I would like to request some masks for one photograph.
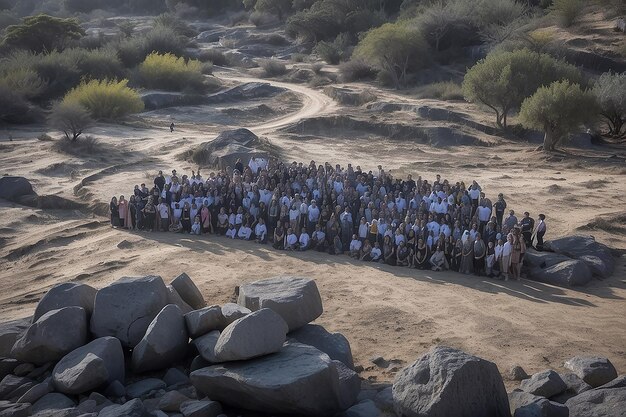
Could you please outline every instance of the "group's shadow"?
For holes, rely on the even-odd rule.
[[[162,244],[179,246],[198,253],[210,253],[217,256],[241,252],[268,261],[279,262],[281,256],[296,258],[301,261],[316,264],[335,264],[352,266],[359,268],[384,272],[399,278],[416,280],[441,285],[460,285],[474,290],[492,294],[502,293],[536,303],[557,303],[574,306],[597,307],[594,303],[588,300],[589,296],[607,299],[623,300],[623,297],[615,293],[614,288],[626,289],[626,280],[621,280],[616,276],[603,280],[595,280],[587,286],[567,289],[523,278],[519,281],[511,280],[507,281],[458,273],[450,271],[440,272],[426,271],[377,263],[359,261],[346,255],[332,255],[312,250],[296,252],[292,251],[276,250],[269,244],[259,244],[252,241],[233,240],[222,236],[210,235],[193,236],[186,234],[177,234],[166,232],[131,232]]]

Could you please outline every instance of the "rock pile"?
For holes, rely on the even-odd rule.
[[[159,275],[133,278],[124,277],[99,291],[85,284],[65,283],[53,287],[40,301],[32,318],[0,324],[0,416],[155,416],[216,417],[226,410],[251,410],[255,412],[315,416],[334,415],[350,408],[356,401],[361,389],[361,381],[355,372],[349,342],[342,335],[329,333],[322,326],[309,324],[323,313],[322,302],[315,282],[306,278],[280,277],[250,283],[241,287],[238,304],[208,305],[189,275],[182,274],[167,285]]]
[[[524,257],[524,264],[529,278],[534,280],[564,287],[581,286],[587,284],[593,277],[606,278],[612,275],[615,265],[615,260],[610,248],[600,243],[596,242],[593,236],[581,235],[573,235],[550,241],[545,242],[545,252],[538,252],[529,248]]]

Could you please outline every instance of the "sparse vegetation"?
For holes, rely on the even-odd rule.
[[[286,65],[282,62],[276,59],[266,59],[260,61],[260,66],[264,71],[265,75],[269,77],[273,77],[277,76],[284,75],[287,71]]]
[[[585,0],[553,0],[551,8],[552,12],[558,17],[559,24],[565,27],[569,27],[573,25],[577,20],[581,14],[585,5]]]
[[[26,17],[21,24],[11,25],[6,28],[4,37],[2,41],[2,46],[6,48],[17,49],[24,49],[36,52],[59,50],[63,49],[69,41],[79,39],[85,35],[85,31],[81,27],[76,19],[67,19],[59,18],[40,13],[39,15]]]
[[[574,84],[566,80],[554,82],[546,87],[541,87],[530,97],[523,101],[520,111],[520,119],[524,127],[543,130],[545,134],[543,148],[547,151],[553,151],[568,138],[569,134],[576,132],[582,125],[594,121],[596,104],[594,96],[589,92],[582,90],[578,84]]]
[[[146,57],[144,61],[139,67],[139,74],[142,85],[148,88],[176,91],[190,90],[195,91],[202,91],[205,87],[203,83],[204,77],[202,73],[202,64],[196,60],[191,60],[185,61],[185,59],[171,54],[164,54],[152,53]]]
[[[64,133],[66,139],[73,142],[77,140],[80,135],[92,124],[92,120],[89,111],[79,103],[73,102],[59,102],[54,105],[49,116],[48,121],[51,128],[59,130]]]
[[[449,100],[463,100],[464,97],[461,85],[451,81],[445,81],[425,85],[418,88],[417,95],[418,98],[428,98],[448,101]]]
[[[343,82],[349,82],[372,79],[376,78],[377,70],[370,65],[366,60],[358,58],[354,58],[349,61],[342,63],[339,68],[340,77]]]
[[[130,114],[142,111],[144,107],[143,102],[136,91],[128,87],[128,80],[117,81],[111,80],[93,80],[87,82],[83,81],[80,85],[68,92],[63,99],[63,103],[71,104],[72,103],[81,105],[88,109],[91,115],[95,119],[118,119],[126,116]]]

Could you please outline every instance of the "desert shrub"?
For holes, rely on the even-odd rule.
[[[338,67],[342,82],[349,82],[372,79],[376,78],[377,70],[369,64],[366,60],[358,58],[354,58],[349,61],[343,63]]]
[[[464,78],[463,91],[465,98],[469,101],[478,102],[492,109],[496,114],[496,125],[506,128],[508,113],[514,109],[519,108],[523,100],[533,94],[540,86],[564,79],[579,83],[583,80],[577,68],[562,61],[557,60],[546,54],[536,53],[526,49],[509,52],[495,52],[490,54],[467,71]]]
[[[82,77],[88,79],[121,78],[125,71],[122,63],[117,55],[117,52],[112,48],[102,48],[93,50],[89,50],[78,48],[72,48],[61,52],[65,55],[69,55],[69,61],[75,62]]]
[[[327,77],[319,75],[315,75],[309,82],[308,84],[310,87],[317,88],[317,87],[326,86],[332,83],[332,80]]]
[[[313,72],[317,75],[319,75],[324,67],[324,65],[323,64],[318,62],[311,65],[311,68]]]
[[[558,18],[559,24],[564,27],[568,27],[574,24],[580,16],[585,5],[585,0],[553,0],[551,10]]]
[[[298,53],[294,53],[293,55],[292,53],[291,59],[293,62],[300,63],[304,62],[307,56],[306,54]]]
[[[143,110],[144,104],[136,90],[131,89],[127,86],[128,80],[117,81],[113,80],[93,80],[88,82],[84,81],[66,94],[63,100],[64,103],[76,103],[81,105],[88,109],[94,119],[115,119],[139,112]]]
[[[276,18],[270,14],[256,11],[254,11],[250,14],[249,21],[257,27],[260,27],[268,25],[274,22]]]
[[[316,43],[321,40],[325,40],[334,39],[342,30],[343,26],[341,16],[346,14],[337,8],[337,4],[325,1],[320,1],[315,3],[309,8],[298,12],[293,15],[287,20],[286,31],[287,35],[296,38],[301,38],[305,41],[312,41]]]
[[[387,21],[385,14],[379,10],[360,9],[351,11],[346,14],[344,26],[350,34],[357,34],[365,32],[371,28],[380,26]]]
[[[64,137],[62,139],[58,140],[52,145],[52,149],[58,152],[70,155],[76,156],[101,154],[109,149],[95,138],[91,136],[86,136],[79,141],[72,141]]]
[[[254,7],[257,12],[261,12],[270,13],[276,16],[280,20],[278,21],[283,21],[285,15],[291,11],[292,5],[292,0],[256,0]]]
[[[428,60],[428,45],[419,31],[403,22],[397,23],[388,23],[380,27],[368,31],[358,44],[353,56],[367,60],[375,64],[382,72],[386,72],[391,78],[393,86],[398,89],[406,85],[408,73],[424,65]]]
[[[140,63],[151,53],[155,52],[162,53],[171,53],[178,56],[184,55],[187,39],[170,27],[158,25],[142,36],[128,38],[120,41],[116,47],[118,56],[122,62],[127,67],[134,67]]]
[[[28,100],[35,98],[42,94],[46,87],[46,82],[41,79],[35,70],[28,68],[20,68],[15,70],[9,71],[0,77],[0,84],[11,89],[13,91]]]
[[[346,58],[348,53],[348,49],[350,44],[350,36],[346,33],[342,33],[337,36],[334,41],[331,42],[321,41],[315,46],[313,51],[322,59],[331,65],[335,65]]]
[[[228,61],[226,57],[223,52],[217,49],[211,48],[213,49],[209,49],[203,50],[198,54],[197,59],[201,61],[201,62],[205,62],[210,61],[213,65],[220,66],[228,66]]]
[[[592,91],[599,105],[600,113],[607,123],[609,135],[618,136],[622,136],[622,130],[626,122],[626,72],[619,74],[609,72],[601,75],[596,82]]]
[[[211,75],[213,72],[214,66],[212,62],[208,61],[207,62],[203,62],[201,65],[201,73],[207,75]]]
[[[177,91],[182,91],[186,89],[201,91],[204,87],[203,82],[204,78],[202,74],[202,64],[196,60],[191,60],[185,61],[185,59],[171,54],[164,54],[152,53],[146,57],[144,61],[139,67],[139,73],[142,85],[149,88]]]
[[[86,129],[93,123],[89,111],[79,103],[73,102],[58,102],[53,105],[48,119],[48,123],[51,128],[59,130],[64,133],[66,139],[72,141],[76,141],[83,132]]]
[[[197,31],[190,27],[186,22],[175,15],[171,13],[163,13],[155,18],[153,23],[155,28],[159,26],[164,28],[168,28],[173,30],[177,35],[188,37],[192,37],[197,35]]]
[[[81,76],[81,72],[73,55],[55,51],[49,54],[35,56],[36,60],[33,66],[34,70],[38,73],[39,77],[47,82],[47,86],[41,97],[44,100],[54,99],[62,96],[70,89],[76,86],[80,82]]]
[[[53,141],[53,138],[49,135],[46,133],[42,133],[36,138],[40,141],[45,142],[49,142]]]
[[[6,83],[0,80],[0,123],[22,124],[31,123],[35,121],[39,115],[37,109],[29,103],[25,97]]]
[[[427,98],[443,100],[463,100],[463,93],[461,85],[451,81],[444,81],[425,85],[418,88],[417,95],[418,98]]]
[[[36,52],[51,51],[57,49],[63,49],[68,41],[79,39],[85,35],[85,30],[81,27],[76,19],[68,19],[58,18],[44,14],[40,14],[35,16],[30,16],[23,19],[22,23],[10,26],[6,28],[4,37],[2,41],[2,45],[7,48],[25,49]]]
[[[528,128],[543,130],[545,134],[544,141],[544,150],[552,151],[562,143],[572,133],[576,132],[582,125],[594,121],[596,104],[593,94],[582,90],[578,84],[573,84],[566,80],[555,82],[547,86],[539,88],[532,96],[525,99],[521,106],[519,117],[523,125]]]
[[[287,71],[286,65],[282,62],[276,59],[264,59],[259,62],[260,67],[264,70],[265,75],[269,77],[273,77],[277,76],[284,75]]]

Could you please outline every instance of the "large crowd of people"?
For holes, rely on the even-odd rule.
[[[526,249],[534,245],[541,251],[546,230],[545,215],[540,214],[538,223],[526,212],[519,219],[500,193],[493,203],[477,182],[451,182],[438,176],[431,182],[420,177],[395,178],[380,165],[376,171],[363,172],[360,167],[310,163],[287,163],[251,158],[246,167],[241,160],[224,170],[212,172],[204,179],[199,169],[189,175],[179,175],[175,169],[168,176],[159,171],[152,184],[136,185],[128,200],[123,196],[111,198],[110,209],[112,226],[136,230],[186,233],[194,235],[217,235],[271,245],[277,250],[326,252],[334,255],[345,254],[362,261],[437,271],[448,270],[503,279],[519,279],[521,266]]]

